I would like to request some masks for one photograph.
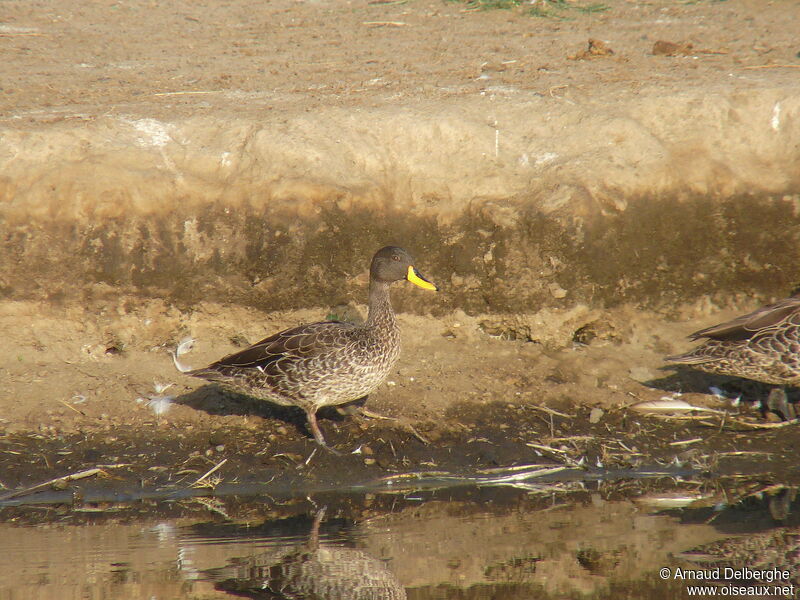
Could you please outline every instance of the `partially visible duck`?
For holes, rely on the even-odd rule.
[[[686,353],[665,358],[669,363],[689,365],[709,373],[736,376],[778,386],[770,392],[766,406],[781,413],[787,418],[793,418],[795,414],[792,406],[788,404],[784,386],[800,386],[800,295],[795,295],[724,323],[700,330],[690,335],[693,340],[706,339],[701,345]]]

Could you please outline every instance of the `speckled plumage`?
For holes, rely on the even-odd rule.
[[[713,569],[718,567],[736,569],[747,568],[760,571],[776,569],[789,572],[788,580],[779,581],[780,585],[800,584],[800,531],[796,528],[780,528],[761,533],[751,533],[745,536],[730,538],[699,547],[681,556],[693,562],[693,568]],[[757,580],[750,584],[762,582]]]
[[[217,588],[242,596],[254,598],[271,598],[291,600],[406,600],[406,591],[389,570],[385,562],[372,557],[357,549],[342,547],[323,546],[314,549],[300,548],[271,563],[272,556],[252,556],[235,567],[229,567],[228,577],[216,584]]]
[[[235,564],[206,572],[218,588],[242,596],[254,598],[277,598],[289,600],[407,600],[406,591],[391,571],[386,562],[375,558],[358,549],[321,543],[319,529],[324,513],[324,509],[315,517],[308,543],[292,548],[281,549],[276,552],[265,552],[239,560]]]
[[[750,532],[743,536],[736,536],[711,542],[680,554],[680,558],[691,561],[693,568],[711,569],[721,568],[724,580],[724,567],[740,570],[746,567],[754,571],[769,571],[774,569],[787,572],[788,579],[775,581],[778,585],[800,584],[800,529],[796,526],[772,528],[762,532]],[[793,488],[784,488],[775,495],[768,496],[769,513],[774,523],[787,520],[790,516],[792,506],[798,491]],[[770,583],[757,575],[748,585],[759,583]],[[747,511],[753,516],[759,513]],[[739,578],[736,584],[743,583]],[[751,519],[755,523],[759,520]]]
[[[227,356],[202,369],[191,371],[187,374],[222,384],[239,392],[283,406],[296,406],[306,411],[311,430],[318,443],[326,445],[316,421],[316,412],[320,407],[343,404],[367,396],[384,381],[401,352],[399,330],[389,298],[389,286],[395,281],[406,279],[428,289],[437,289],[417,272],[408,253],[400,248],[386,247],[375,253],[370,270],[369,315],[364,325],[335,321],[318,322],[289,329],[266,338],[242,351]]]
[[[704,343],[687,353],[665,358],[672,363],[689,365],[710,373],[736,376],[774,385],[800,385],[800,296],[793,296],[727,322],[695,332],[690,337],[696,339],[707,338]]]

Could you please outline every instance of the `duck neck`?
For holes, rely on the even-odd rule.
[[[394,312],[391,306],[388,283],[372,280],[370,282],[368,304],[368,317],[365,324],[367,327],[384,328],[394,328],[396,323]]]

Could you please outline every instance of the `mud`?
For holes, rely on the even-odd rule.
[[[761,425],[764,416],[745,402],[743,410],[724,410],[708,415],[648,417],[626,406],[598,409],[574,401],[559,403],[559,410],[521,401],[486,400],[453,402],[434,420],[432,413],[425,418],[366,419],[353,405],[349,416],[331,410],[321,414],[327,439],[343,456],[318,448],[309,437],[302,411],[271,406],[244,396],[223,395],[215,386],[205,386],[177,397],[170,415],[83,415],[79,422],[63,418],[63,410],[38,432],[7,432],[0,440],[0,470],[7,493],[0,496],[13,503],[70,501],[70,495],[47,496],[47,492],[68,490],[79,503],[84,497],[103,498],[105,494],[135,498],[162,490],[191,495],[196,487],[217,496],[257,489],[274,497],[299,498],[325,490],[345,490],[365,487],[424,488],[444,476],[443,486],[510,468],[534,465],[561,468],[541,481],[572,481],[644,477],[659,474],[693,474],[711,478],[734,474],[757,476],[792,484],[798,475],[791,450],[796,432],[792,424]],[[85,481],[61,481],[27,492],[26,486],[96,468],[96,478]],[[76,413],[92,408],[62,402]],[[202,476],[215,467],[212,486]]]
[[[688,345],[683,336],[704,320],[679,324],[659,320],[655,314],[633,309],[556,312],[540,326],[532,319],[456,314],[441,318],[400,314],[404,351],[386,383],[363,404],[321,414],[323,434],[345,456],[336,456],[318,448],[309,437],[302,412],[234,395],[178,373],[169,353],[183,335],[195,336],[197,348],[181,359],[196,367],[288,325],[326,317],[313,310],[261,314],[249,309],[204,304],[187,313],[158,301],[142,305],[133,300],[97,306],[96,316],[87,319],[85,309],[17,302],[3,303],[0,325],[10,332],[2,361],[8,401],[1,424],[0,481],[9,490],[105,464],[120,464],[109,481],[124,488],[182,485],[226,458],[226,467],[216,474],[226,483],[268,482],[301,489],[348,487],[391,474],[421,471],[459,473],[545,461],[600,469],[662,466],[674,461],[710,472],[749,472],[751,459],[765,472],[775,469],[789,482],[794,468],[787,458],[795,426],[758,430],[757,425],[780,425],[779,418],[759,411],[767,390],[761,385],[664,368],[662,357]],[[678,419],[637,413],[631,406],[676,394],[708,413],[696,412]],[[328,313],[358,320],[363,306],[331,306]],[[397,286],[395,297],[422,293],[411,287]],[[361,417],[362,406],[389,419]],[[728,398],[710,395],[712,386],[722,389]]]
[[[610,2],[601,14],[568,9],[565,20],[533,17],[527,7],[482,12],[460,3],[341,4],[255,3],[99,3],[5,3],[0,42],[13,59],[3,63],[0,102],[0,247],[1,417],[8,432],[90,433],[108,427],[141,428],[152,422],[153,381],[178,384],[167,393],[188,394],[192,388],[172,371],[165,352],[188,334],[200,339],[196,366],[289,325],[364,311],[368,259],[376,248],[392,242],[406,247],[443,291],[434,297],[403,289],[394,293],[394,306],[403,314],[406,356],[391,385],[368,402],[415,427],[433,420],[445,434],[457,428],[445,414],[469,403],[618,408],[665,391],[641,384],[659,376],[661,356],[683,350],[685,333],[789,292],[797,285],[798,199],[796,125],[800,95],[794,71],[795,13],[781,4],[700,2],[692,4]],[[248,416],[211,414],[195,408],[217,403],[192,397],[162,418],[177,427],[220,428]],[[614,54],[577,60],[589,38],[602,38]],[[708,382],[679,380],[666,391],[708,392]],[[662,56],[652,50],[661,39],[696,53]]]

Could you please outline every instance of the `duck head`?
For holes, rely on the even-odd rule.
[[[438,287],[421,275],[414,265],[413,257],[403,248],[392,246],[386,246],[378,251],[373,257],[370,269],[370,279],[388,284],[401,280],[407,280],[424,289],[438,291]]]

